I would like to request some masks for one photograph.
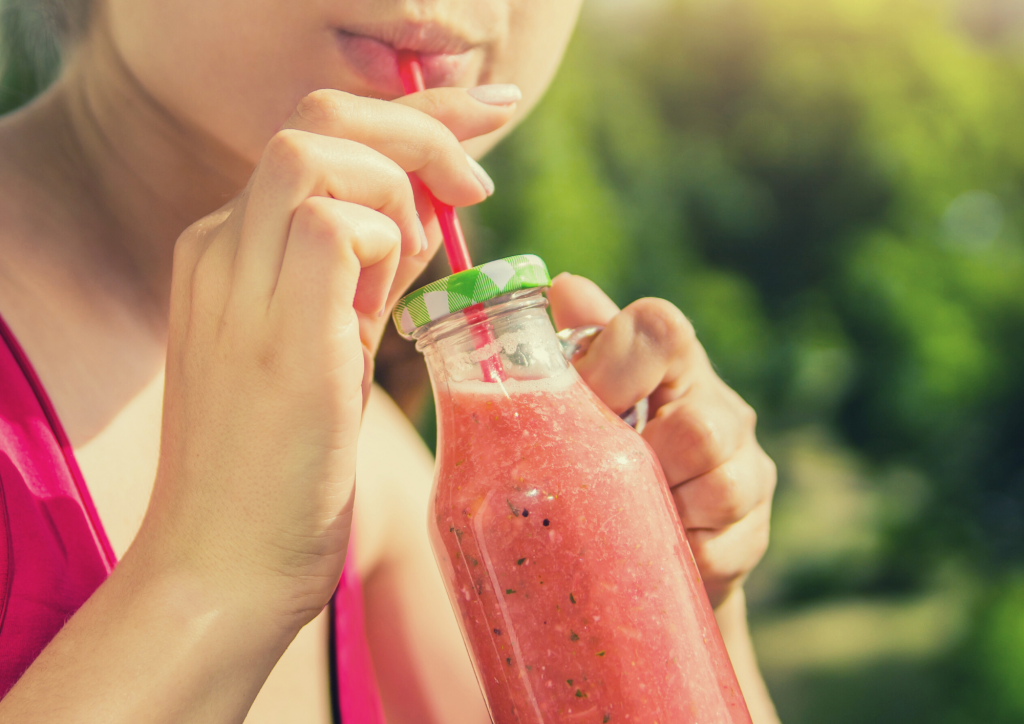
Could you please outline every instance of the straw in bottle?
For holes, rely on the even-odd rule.
[[[438,200],[424,184],[423,188],[433,207],[441,228],[446,254],[453,273],[463,272],[473,267],[460,223],[453,207]],[[416,53],[411,51],[399,51],[398,56],[399,73],[404,91],[408,94],[425,90],[425,84],[419,59]],[[490,324],[477,324],[486,321],[487,317],[482,304],[477,304],[467,308],[463,312],[471,326],[476,348],[481,349],[496,341]],[[480,362],[484,378],[488,381],[505,381],[507,377],[499,358],[497,354]]]

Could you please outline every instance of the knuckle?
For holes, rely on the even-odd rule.
[[[301,202],[294,214],[293,223],[297,225],[301,237],[311,241],[333,244],[347,237],[349,232],[348,226],[341,217],[330,209],[326,199],[319,197],[310,197]]]
[[[352,96],[344,92],[332,89],[320,89],[310,93],[300,100],[296,108],[296,114],[302,119],[313,122],[325,122],[336,123],[345,119],[351,109]]]
[[[696,342],[696,334],[691,322],[677,307],[666,300],[655,298],[644,298],[633,303],[629,308],[633,316],[634,328],[638,336],[643,337],[652,348],[665,350],[667,354],[674,356],[684,351]]]
[[[386,228],[387,239],[390,245],[392,246],[401,247],[402,233],[400,227],[392,218],[384,216],[383,221],[385,230]]]
[[[313,153],[311,146],[310,134],[293,129],[286,129],[276,133],[268,143],[264,152],[264,163],[271,174],[287,181],[294,181],[302,176],[312,161]]]
[[[725,453],[724,444],[716,426],[704,417],[691,413],[689,414],[680,414],[676,420],[678,444],[682,450],[688,450],[696,460],[701,472],[711,471],[725,460]]]
[[[454,135],[448,127],[428,113],[421,118],[423,135],[427,145],[426,150],[428,157],[432,160],[437,160],[449,154],[453,157],[465,156],[465,152]]]
[[[741,475],[734,465],[726,464],[719,469],[714,481],[714,504],[718,519],[725,525],[733,523],[739,520],[748,512],[746,498],[743,492],[743,483]]]
[[[408,174],[397,163],[385,157],[386,161],[383,165],[384,169],[383,177],[386,190],[389,196],[403,202],[414,203],[414,197],[411,183]]]

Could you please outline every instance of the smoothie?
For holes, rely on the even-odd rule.
[[[441,433],[430,527],[434,549],[496,723],[677,724],[748,723],[750,719],[658,461],[643,439],[617,418],[570,369],[553,377],[532,381],[450,383],[437,397]]]

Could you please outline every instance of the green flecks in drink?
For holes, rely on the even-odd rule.
[[[606,651],[601,651],[597,653],[597,656],[601,657],[605,656]]]
[[[525,557],[517,560],[517,565],[523,565],[524,563],[527,559]]]
[[[586,698],[584,697],[588,696],[579,689],[577,689],[574,695],[578,698]]]
[[[607,713],[606,713],[603,718],[602,720],[602,724],[606,724],[610,721],[611,717],[611,715]]]
[[[567,684],[570,686],[574,685],[573,684],[573,679],[567,679]]]
[[[579,636],[576,632],[572,631],[570,631],[570,640],[574,642],[578,641],[580,637]]]
[[[520,516],[520,511],[511,503],[509,499],[506,499],[506,503],[514,516]]]
[[[512,594],[516,593],[516,590],[514,589],[506,589],[506,594]]]
[[[577,602],[572,592],[570,592],[569,597],[571,603],[576,604]]]

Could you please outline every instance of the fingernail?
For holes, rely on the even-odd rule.
[[[386,305],[380,309],[377,316],[380,318],[384,316],[386,312]]]
[[[517,85],[513,84],[489,84],[471,88],[467,90],[468,94],[478,101],[490,105],[508,105],[519,101],[522,97],[521,91]]]
[[[563,271],[557,275],[552,279],[552,283],[564,278],[568,278],[572,276],[569,272]]]
[[[417,223],[420,234],[421,244],[421,253],[427,250],[429,245],[429,242],[425,232],[425,229],[420,218],[417,212]]]
[[[485,191],[488,197],[494,193],[495,187],[494,182],[480,164],[474,159],[467,154],[467,160],[471,169]]]

